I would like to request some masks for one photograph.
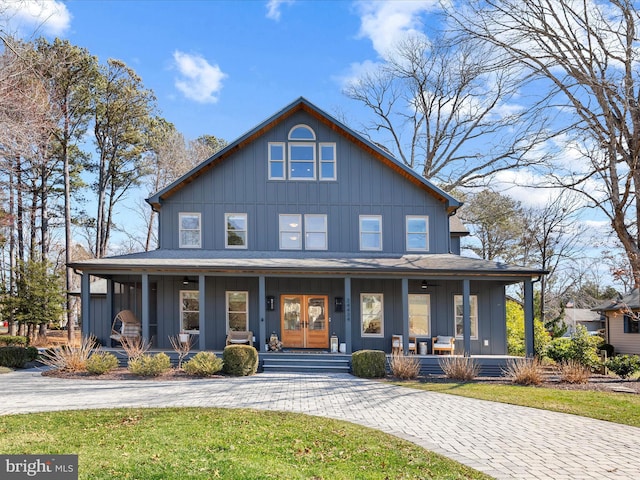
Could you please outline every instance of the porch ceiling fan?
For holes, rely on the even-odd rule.
[[[441,286],[439,284],[435,283],[428,282],[427,280],[423,280],[421,284],[421,289],[425,290],[428,288],[437,287]]]

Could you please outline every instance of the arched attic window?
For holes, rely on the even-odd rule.
[[[311,141],[316,139],[314,131],[308,126],[303,124],[300,124],[295,126],[290,130],[288,138],[290,140],[298,141],[311,140]]]

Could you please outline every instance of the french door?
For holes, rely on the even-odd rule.
[[[321,295],[281,295],[281,328],[283,346],[291,348],[329,348],[329,323],[327,306],[329,297]]]

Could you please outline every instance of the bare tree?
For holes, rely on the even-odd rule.
[[[451,41],[444,38],[429,40],[421,36],[413,36],[402,41],[378,70],[366,74],[345,89],[345,94],[369,108],[376,118],[363,129],[371,137],[387,136],[389,140],[387,144],[405,164],[450,190],[460,187],[485,185],[496,172],[543,163],[547,159],[536,151],[536,147],[547,138],[546,124],[535,110],[515,106],[514,99],[519,93],[520,79],[517,71],[508,66],[493,52],[491,47],[466,39]]]
[[[463,33],[497,48],[528,73],[532,81],[537,81],[536,90],[545,94],[540,101],[553,108],[547,115],[555,117],[555,126],[571,134],[574,148],[583,155],[570,163],[560,157],[549,174],[556,184],[581,193],[606,216],[624,249],[632,269],[635,286],[640,286],[640,204],[636,201],[640,190],[640,79],[638,67],[638,27],[640,19],[636,2],[629,0],[612,0],[605,2],[590,0],[472,0],[467,8],[452,13]]]

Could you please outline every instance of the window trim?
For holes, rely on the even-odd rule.
[[[180,332],[188,333],[193,335],[200,334],[199,327],[197,330],[184,328],[184,313],[200,313],[199,296],[199,290],[179,290],[180,311],[179,322]],[[185,294],[195,295],[196,299],[198,303],[198,310],[184,310],[184,298]]]
[[[287,152],[286,143],[284,142],[268,142],[268,180],[286,180],[287,174],[287,160],[286,156]],[[280,146],[282,149],[282,160],[274,160],[271,158],[272,152],[272,146]],[[274,163],[282,163],[282,176],[273,176],[271,166]]]
[[[410,251],[429,252],[429,215],[405,215],[405,233],[406,251]],[[409,232],[409,222],[414,219],[420,219],[425,221],[425,244],[424,248],[410,248],[410,244],[409,239],[410,235],[421,234],[424,232]]]
[[[633,320],[632,316],[628,314],[623,314],[623,334],[640,334],[640,320]],[[635,324],[634,328],[631,326]]]
[[[318,176],[320,181],[333,181],[337,180],[337,159],[336,157],[337,153],[336,142],[318,142]],[[322,167],[324,163],[329,163],[333,164],[333,177],[324,177],[322,174]],[[332,147],[333,151],[333,160],[323,160],[322,153],[323,147]]]
[[[326,214],[304,214],[304,249],[312,251],[324,251],[328,249],[328,223]],[[307,235],[310,233],[320,233],[324,234],[324,248],[311,248],[307,246]],[[324,219],[324,231],[317,231],[313,230],[310,232],[307,226],[307,220],[312,217],[316,217]]]
[[[307,141],[294,141],[288,143],[287,154],[288,152],[288,179],[296,181],[317,181],[317,160],[316,143]],[[312,177],[296,177],[292,176],[292,167],[294,162],[297,163],[306,163],[313,166],[313,173]],[[303,147],[311,147],[311,151],[313,152],[313,160],[297,160],[293,158],[291,151],[293,147]]]
[[[235,311],[232,313],[244,313],[246,318],[245,327],[245,331],[249,331],[249,291],[239,291],[235,290],[233,291],[225,291],[225,313],[226,329],[227,335],[230,331],[229,314],[231,313],[229,309],[229,300],[230,294],[236,294],[241,293],[245,295],[245,311]]]
[[[384,293],[364,293],[364,292],[360,294],[360,315],[361,337],[366,338],[384,338]],[[364,307],[364,296],[379,296],[381,306],[380,315],[381,326],[380,327],[380,333],[365,333],[364,328],[364,320],[365,316]]]
[[[359,251],[383,251],[383,236],[382,215],[359,215]],[[363,247],[362,237],[363,233],[371,234],[374,233],[378,233],[380,246],[377,248]],[[362,219],[377,219],[379,224],[379,232],[362,232]]]
[[[248,218],[247,213],[225,213],[225,249],[248,249]],[[244,218],[245,228],[244,230],[237,230],[237,232],[245,232],[244,245],[231,245],[228,243],[229,239],[229,233],[230,231],[228,227],[229,223],[228,219],[233,216]]]
[[[469,295],[470,307],[470,320],[471,328],[470,337],[471,340],[478,340],[478,295],[476,294]],[[464,339],[463,335],[458,335],[457,331],[457,327],[458,323],[457,320],[458,316],[456,312],[457,303],[458,297],[460,300],[460,305],[462,308],[463,302],[463,294],[454,294],[454,330],[456,339]],[[464,320],[463,315],[460,316],[462,322],[463,324]],[[475,335],[471,335],[471,334],[471,333],[475,331]]]
[[[283,213],[278,215],[279,248],[281,250],[303,250],[303,241],[302,234],[303,236],[302,216],[301,214],[291,213]],[[283,247],[282,241],[282,237],[283,233],[294,233],[298,233],[299,237],[299,247]],[[293,226],[291,230],[282,230],[282,225],[281,221],[283,216],[294,216],[298,218],[299,230],[293,230]]]
[[[179,212],[179,227],[178,231],[179,237],[179,248],[202,248],[202,229],[201,212]],[[198,226],[197,230],[198,234],[198,245],[183,244],[183,240],[182,235],[183,231],[196,231],[196,229],[183,229],[182,224],[182,218],[188,216],[197,217],[198,221]]]
[[[409,317],[409,335],[413,337],[431,337],[431,295],[423,293],[408,293]],[[424,298],[426,299],[427,312],[426,319],[427,334],[420,333],[416,333],[411,331],[411,297]]]

